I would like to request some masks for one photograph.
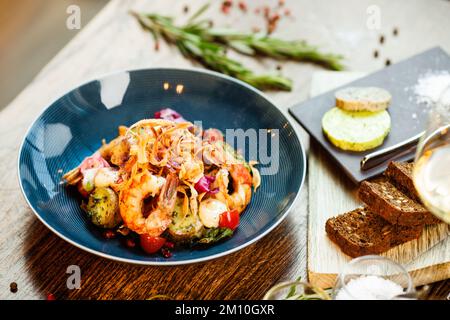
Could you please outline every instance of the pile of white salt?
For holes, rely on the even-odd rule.
[[[389,300],[398,295],[403,294],[403,288],[398,284],[390,280],[377,276],[369,275],[371,276],[362,276],[358,278],[352,279],[347,283],[345,287],[340,289],[336,296],[336,300]]]

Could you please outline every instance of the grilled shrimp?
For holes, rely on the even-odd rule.
[[[102,157],[108,160],[113,164],[119,166],[123,165],[127,161],[129,157],[130,149],[130,144],[126,136],[119,136],[108,143],[103,145],[99,150]]]
[[[219,200],[226,202],[229,210],[236,210],[240,213],[242,213],[251,200],[251,193],[252,177],[248,169],[242,164],[232,164],[228,166],[228,170],[224,169],[219,170],[216,176],[216,181],[219,192],[214,197]],[[232,191],[230,195],[228,188],[229,181],[229,176],[231,176],[232,184]]]
[[[168,175],[167,179],[155,176],[146,171],[135,180],[131,182],[131,185],[120,193],[120,213],[125,224],[128,228],[139,234],[144,234],[152,236],[160,236],[167,228],[171,222],[176,200],[178,181],[177,175],[172,174]],[[156,208],[151,211],[146,218],[143,213],[143,200],[149,196],[155,196],[159,193],[157,201]]]

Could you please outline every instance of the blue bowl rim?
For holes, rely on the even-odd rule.
[[[298,200],[305,180],[307,169],[306,156],[305,149],[299,136],[297,130],[290,119],[286,115],[273,101],[262,92],[254,87],[240,80],[224,74],[209,70],[199,68],[153,67],[148,68],[126,69],[104,73],[103,75],[94,77],[69,90],[48,104],[32,122],[26,131],[20,145],[17,161],[17,173],[19,184],[23,197],[34,214],[48,229],[65,241],[80,249],[100,257],[119,262],[137,265],[158,266],[171,266],[184,265],[204,262],[222,257],[238,251],[256,242],[266,236],[282,222],[286,218],[293,206]],[[42,218],[27,197],[23,187],[20,171],[20,160],[25,142],[31,130],[37,121],[47,109],[70,92],[86,85],[92,82],[126,72],[150,71],[148,70],[159,71],[169,70],[174,71],[186,71],[206,74],[227,80],[238,84],[252,91],[256,94],[260,96],[279,111],[292,128],[300,145],[302,160],[304,164],[304,169],[302,173],[300,184],[295,197],[288,206],[284,209],[281,217],[263,233],[237,247],[215,254],[199,258],[174,261],[153,261],[137,260],[119,257],[101,252],[80,244],[64,235],[53,228]]]

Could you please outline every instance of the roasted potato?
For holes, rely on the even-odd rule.
[[[113,228],[117,226],[122,220],[120,215],[119,208],[119,202],[118,197],[114,191],[110,188],[106,187],[96,187],[90,195],[87,205],[85,207],[88,216],[93,223],[98,226],[104,228]]]
[[[199,237],[202,233],[203,229],[203,225],[199,219],[198,215],[193,214],[190,210],[186,215],[183,215],[181,205],[180,206],[178,200],[173,215],[173,219],[171,224],[168,229],[169,234],[171,238],[175,241],[181,242],[190,240]]]

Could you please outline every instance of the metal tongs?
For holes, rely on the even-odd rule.
[[[415,152],[417,146],[420,139],[426,132],[424,131],[408,139],[398,143],[392,146],[376,151],[365,156],[361,159],[360,166],[361,170],[367,170],[373,168],[386,162],[405,155]]]

